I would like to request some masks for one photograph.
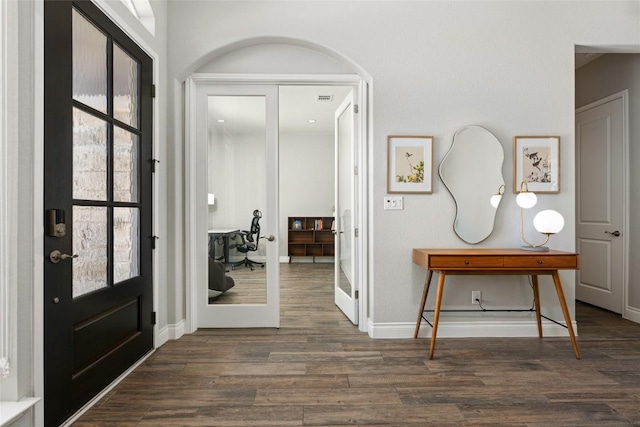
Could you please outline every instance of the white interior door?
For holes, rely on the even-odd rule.
[[[353,90],[351,91],[335,112],[335,139],[336,150],[335,154],[336,164],[335,171],[336,175],[335,206],[336,210],[335,225],[335,303],[354,324],[358,325],[358,299],[357,254],[355,241],[357,230],[356,200],[357,196],[356,176],[357,166],[356,144],[357,130],[355,115]]]
[[[618,313],[622,312],[623,299],[624,261],[624,184],[623,180],[624,166],[623,140],[624,136],[623,101],[621,96],[610,101],[576,112],[577,197],[577,249],[581,256],[580,269],[577,273],[576,299]]]
[[[278,245],[274,236],[278,236],[278,93],[276,85],[199,85],[196,90],[197,138],[195,178],[197,245],[193,255],[197,258],[197,277],[192,279],[192,288],[196,294],[197,327],[279,327],[279,278]],[[257,224],[260,232],[248,235]],[[210,263],[217,263],[216,267],[212,272]],[[233,282],[233,287],[226,289],[230,284],[229,277]]]

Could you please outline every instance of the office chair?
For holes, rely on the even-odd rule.
[[[216,261],[213,257],[208,257],[208,280],[209,298],[210,302],[232,288],[235,284],[234,279],[226,274],[225,266],[222,262]]]
[[[237,251],[245,254],[245,258],[242,260],[232,264],[232,271],[238,266],[243,265],[249,267],[252,271],[255,264],[260,265],[264,269],[264,263],[259,262],[248,259],[248,252],[252,251],[257,251],[260,237],[260,228],[259,221],[262,215],[260,210],[253,210],[253,218],[251,222],[251,226],[249,231],[245,230],[240,231],[238,234],[242,239],[241,243],[231,246],[230,248],[236,248]]]

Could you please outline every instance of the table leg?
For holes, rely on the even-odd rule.
[[[561,282],[559,276],[558,271],[554,271],[552,275],[556,290],[557,294],[563,313],[565,320],[573,346],[574,352],[577,359],[581,358],[572,325],[572,323],[564,295]]]
[[[422,298],[415,329],[414,335],[414,339],[417,339],[422,320],[427,298],[431,280],[432,276],[432,270],[428,270],[427,278],[426,278],[424,286]]]
[[[446,274],[442,270],[439,274],[438,286],[437,290],[435,306],[431,340],[429,358],[433,360],[433,355],[434,353],[440,312],[443,292],[445,278]]]
[[[531,275],[533,291],[536,316],[538,330],[539,336],[541,339],[543,336],[541,321],[541,314],[540,309],[541,309],[539,292],[538,281],[538,275]]]
[[[226,233],[223,238],[224,246],[223,250],[224,254],[224,262],[225,264],[229,262],[229,237],[230,239],[229,233]]]

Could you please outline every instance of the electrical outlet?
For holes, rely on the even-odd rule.
[[[395,196],[393,197],[385,197],[384,200],[384,210],[403,210],[403,197],[401,196]]]
[[[481,291],[472,291],[472,304],[481,304],[482,300],[482,298]]]

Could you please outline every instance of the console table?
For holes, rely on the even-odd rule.
[[[559,269],[575,270],[579,269],[579,255],[575,253],[551,250],[547,252],[538,252],[515,249],[413,249],[413,262],[429,271],[424,286],[414,337],[417,338],[425,306],[433,272],[439,273],[430,346],[429,358],[433,359],[445,280],[448,275],[531,275],[535,306],[536,317],[539,336],[542,339],[542,330],[538,282],[538,275],[551,275],[553,280],[558,298],[570,336],[576,358],[580,360],[580,355],[558,272]]]

